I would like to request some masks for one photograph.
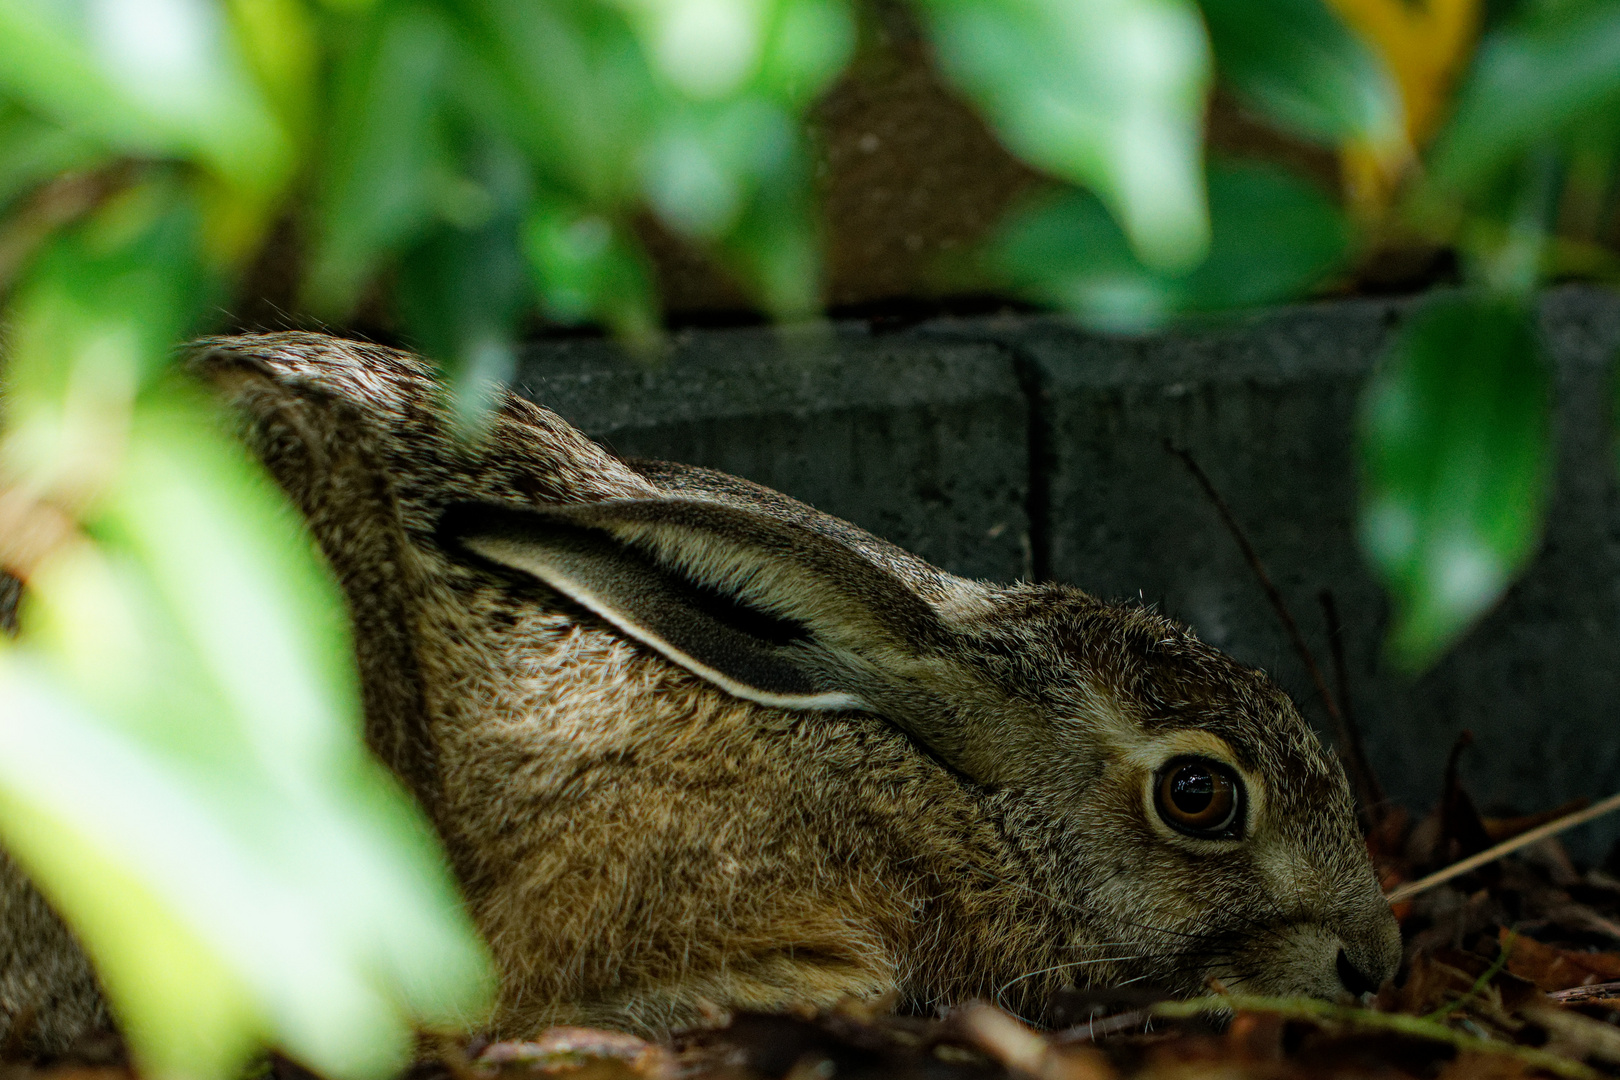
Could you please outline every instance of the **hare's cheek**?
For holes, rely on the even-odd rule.
[[[1127,843],[1115,846],[1094,861],[1089,885],[1084,891],[1088,908],[1121,920],[1122,924],[1150,928],[1177,936],[1201,931],[1236,898],[1220,884],[1231,877],[1229,870],[1212,868],[1208,862],[1166,842],[1151,830],[1143,829]]]
[[[1327,886],[1322,868],[1309,858],[1300,846],[1277,837],[1268,835],[1257,838],[1248,845],[1247,855],[1254,879],[1254,885],[1260,895],[1292,898],[1291,906],[1299,905],[1304,911],[1316,906]]]
[[[1274,996],[1308,996],[1332,1000],[1348,996],[1337,969],[1338,960],[1344,948],[1339,936],[1316,924],[1295,924],[1272,929],[1238,949],[1223,966],[1231,969],[1230,978],[1240,978],[1245,992]],[[1220,971],[1213,971],[1217,978],[1224,977]]]

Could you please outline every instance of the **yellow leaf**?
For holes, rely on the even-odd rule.
[[[1418,150],[1433,136],[1444,120],[1452,89],[1473,52],[1480,25],[1481,0],[1329,0],[1341,17],[1379,52],[1394,75],[1403,98],[1408,146]],[[1384,208],[1411,159],[1383,148],[1351,144],[1340,150],[1345,183],[1353,207],[1373,217]]]

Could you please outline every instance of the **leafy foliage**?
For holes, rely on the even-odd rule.
[[[1214,167],[1207,182],[1213,232],[1208,256],[1198,265],[1176,274],[1145,267],[1095,197],[1080,191],[1067,191],[1027,210],[1007,224],[991,256],[1004,278],[1043,300],[1066,308],[1098,328],[1134,332],[1158,326],[1175,315],[1252,306],[1289,298],[1309,288],[1343,260],[1348,242],[1346,223],[1329,201],[1309,184],[1277,171],[1248,164]]]
[[[1197,263],[1206,252],[1207,230],[1199,172],[1199,110],[1209,77],[1208,47],[1191,4],[1180,0],[1096,0],[1081,4],[1058,0],[1027,0],[1011,3],[980,0],[930,0],[925,6],[943,66],[979,102],[1006,143],[1025,159],[1065,179],[1090,187],[1115,213],[1139,258],[1152,266],[1175,270]]]
[[[1551,380],[1539,354],[1530,314],[1511,299],[1464,296],[1432,302],[1409,327],[1367,393],[1364,421],[1366,479],[1362,526],[1365,549],[1392,589],[1397,616],[1391,648],[1410,667],[1426,666],[1442,646],[1486,610],[1533,554],[1548,488],[1550,449],[1547,409]]]
[[[519,328],[533,312],[647,341],[661,323],[654,279],[641,239],[649,222],[710,251],[778,318],[806,318],[818,309],[820,258],[807,113],[860,47],[853,0],[0,0],[0,284],[7,327],[0,465],[0,566],[29,584],[21,637],[0,653],[0,833],[91,944],[141,1061],[166,1076],[221,1077],[260,1041],[279,1044],[335,1077],[377,1075],[399,1061],[410,1025],[476,1012],[488,987],[483,958],[424,822],[360,748],[355,695],[334,592],[268,486],[167,369],[173,345],[205,327],[272,245],[297,240],[299,285],[308,310],[335,321],[381,296],[413,339],[454,374],[468,420],[511,367]],[[1533,288],[1551,274],[1613,275],[1612,214],[1620,135],[1620,9],[1613,0],[1521,0],[1484,12],[1469,0],[911,0],[942,73],[1053,187],[1006,222],[981,261],[989,280],[1112,332],[1285,299],[1352,276],[1368,252],[1417,241],[1463,254],[1464,289],[1411,324],[1370,392],[1363,435],[1368,553],[1396,597],[1395,657],[1428,664],[1488,606],[1532,553],[1546,496],[1547,385],[1528,312]],[[1276,130],[1339,154],[1344,200],[1272,163],[1204,161],[1203,120],[1215,85]]]

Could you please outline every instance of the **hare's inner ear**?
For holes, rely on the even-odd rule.
[[[829,710],[871,708],[870,704],[835,679],[818,659],[813,631],[796,617],[687,570],[646,536],[623,535],[637,530],[612,528],[616,516],[632,517],[663,505],[662,499],[520,510],[482,505],[456,506],[446,513],[439,532],[453,545],[490,562],[527,573],[702,678],[738,696],[782,707]]]
[[[468,504],[447,510],[439,531],[447,547],[532,576],[683,667],[739,697],[783,707],[826,710],[857,709],[880,713],[960,770],[986,783],[1009,779],[1004,727],[1018,722],[1018,708],[965,661],[958,638],[929,604],[897,577],[829,537],[741,508],[699,500],[654,498],[516,509]]]

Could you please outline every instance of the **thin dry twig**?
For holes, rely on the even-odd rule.
[[[1151,1022],[1153,1015],[1151,1008],[1140,1008],[1095,1019],[1069,1027],[1050,1036],[1051,1043],[1061,1045],[1088,1042],[1129,1031],[1137,1031]]]
[[[1272,580],[1257,552],[1226,502],[1190,451],[1176,445],[1168,438],[1163,442],[1166,450],[1180,459],[1202,488],[1236,542],[1271,604],[1306,669],[1333,726],[1337,751],[1349,774],[1366,824],[1370,826],[1381,802],[1375,784],[1369,787],[1368,778],[1360,774],[1365,763],[1358,763],[1351,748],[1356,741],[1281,593]]]
[[[1565,1004],[1572,1004],[1595,1000],[1603,1000],[1620,997],[1620,981],[1610,981],[1551,992],[1547,995],[1550,999]]]
[[[1620,794],[1615,794],[1584,809],[1576,811],[1504,841],[1416,881],[1400,885],[1385,896],[1390,904],[1398,903],[1535,843],[1620,809]]]

